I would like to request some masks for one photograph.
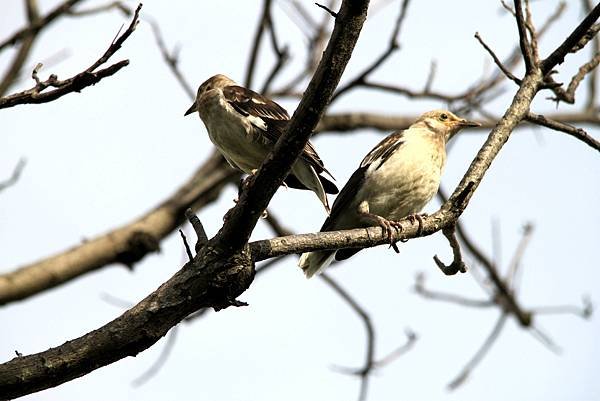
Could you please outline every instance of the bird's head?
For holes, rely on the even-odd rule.
[[[458,117],[452,112],[445,110],[434,110],[425,113],[419,117],[415,124],[425,126],[435,133],[444,137],[447,142],[453,135],[454,135],[463,128],[480,126],[481,124],[477,122]]]
[[[184,117],[198,110],[198,103],[201,98],[208,92],[215,89],[221,89],[227,86],[235,85],[235,82],[226,76],[222,74],[218,74],[211,77],[205,81],[200,85],[198,89],[196,98],[194,102],[190,108],[185,112]]]

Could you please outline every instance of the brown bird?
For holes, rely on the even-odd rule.
[[[442,173],[446,158],[446,142],[462,128],[479,126],[479,123],[463,119],[446,110],[435,110],[422,114],[418,120],[407,129],[393,133],[384,139],[367,154],[335,200],[331,213],[319,231],[331,231],[380,225],[392,244],[392,229],[400,227],[398,220],[407,217],[412,217],[421,223],[418,213],[428,203],[438,190]],[[321,271],[334,260],[346,260],[361,249],[340,249],[336,250],[304,253],[298,263],[308,278]]]
[[[197,111],[205,125],[211,140],[231,166],[247,174],[253,174],[259,167],[288,125],[290,118],[286,110],[270,99],[244,87],[240,86],[224,75],[219,74],[210,78],[200,85],[195,101],[185,114],[187,115]],[[326,194],[335,194],[339,192],[335,184],[321,174],[326,173],[333,179],[311,143],[309,141],[294,164],[284,182],[290,188],[313,190],[329,214],[330,208]]]

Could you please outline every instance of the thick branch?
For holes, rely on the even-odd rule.
[[[238,175],[224,161],[221,156],[215,153],[197,171],[186,183],[169,198],[140,218],[108,233],[89,240],[66,251],[37,262],[22,267],[12,272],[0,275],[0,305],[23,299],[61,284],[112,263],[122,263],[132,266],[150,252],[158,250],[160,241],[180,225],[185,219],[184,213],[188,207],[198,209],[215,200],[224,185],[237,179]]]

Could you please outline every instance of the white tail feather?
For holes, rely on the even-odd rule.
[[[336,251],[319,251],[313,252],[303,253],[300,258],[298,265],[302,268],[307,278],[311,278],[313,275],[321,273],[333,260],[335,256]]]
[[[315,193],[324,206],[328,214],[330,213],[330,209],[326,193],[317,173],[313,167],[301,161],[298,161],[293,165],[292,170],[294,174],[299,180],[304,185]]]

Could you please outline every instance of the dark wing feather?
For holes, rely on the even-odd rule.
[[[378,161],[379,162],[376,169],[379,169],[384,162],[404,143],[403,138],[403,131],[398,131],[388,136],[378,143],[365,157],[362,161],[360,167],[367,167],[373,163]]]
[[[233,106],[236,111],[245,116],[252,115],[267,120],[281,120],[288,121],[290,117],[286,110],[272,100],[249,89],[239,86],[233,85],[223,88],[223,94],[226,100]]]
[[[363,167],[361,166],[355,171],[340,192],[340,193],[336,198],[331,209],[330,215],[328,216],[320,230],[321,231],[328,231],[334,229],[334,224],[337,218],[340,214],[352,201],[355,195],[363,184],[367,167]]]
[[[262,127],[257,127],[265,144],[274,145],[285,130],[289,122],[290,117],[286,110],[278,104],[270,99],[258,93],[246,88],[239,86],[233,85],[223,88],[223,94],[228,103],[239,113],[245,116],[251,116],[258,117],[263,120],[266,125],[266,130]],[[333,178],[331,174],[325,167],[323,162],[310,142],[308,142],[304,148],[300,157],[309,163],[315,170],[318,174],[325,172]],[[327,193],[337,193],[338,189],[332,182],[320,176],[323,186]],[[290,187],[298,188],[294,182],[290,183],[286,182]],[[296,179],[300,189],[306,188]]]

